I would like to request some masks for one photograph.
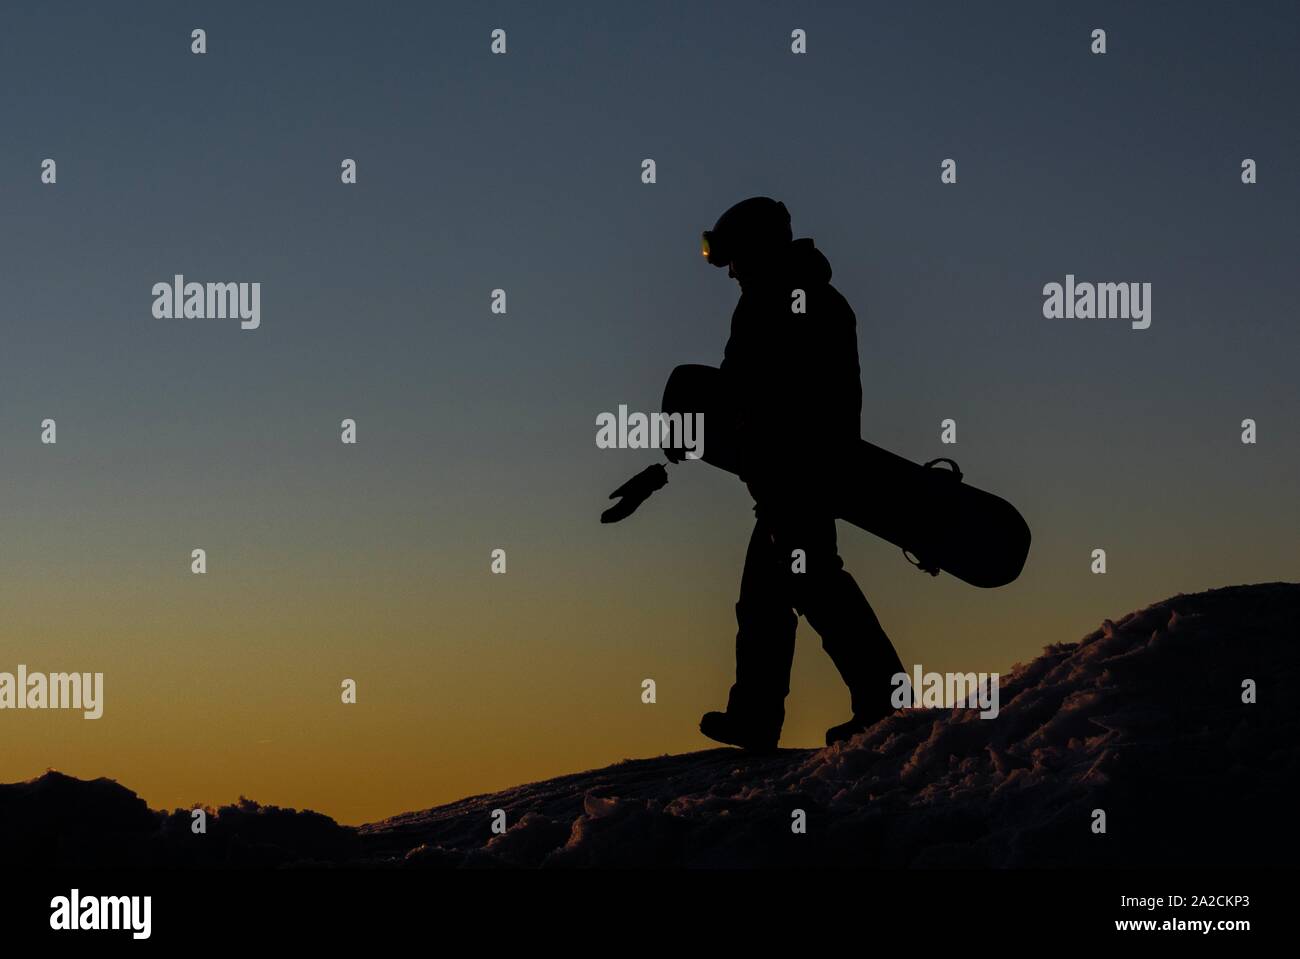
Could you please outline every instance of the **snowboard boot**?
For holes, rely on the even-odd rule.
[[[750,752],[772,752],[776,750],[780,735],[779,727],[773,730],[770,725],[763,726],[729,712],[712,711],[704,714],[698,727],[705,736],[718,742],[739,747]]]
[[[891,715],[893,710],[874,716],[862,716],[857,714],[849,721],[829,728],[826,733],[826,745],[830,746],[840,742],[845,742],[869,729],[886,716]]]

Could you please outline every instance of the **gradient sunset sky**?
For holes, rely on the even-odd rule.
[[[319,810],[350,824],[627,758],[711,747],[695,728],[702,711],[722,707],[733,672],[734,604],[753,512],[740,483],[699,463],[672,470],[669,486],[620,526],[598,524],[608,493],[657,455],[596,449],[597,413],[655,409],[673,365],[719,362],[738,289],[699,257],[698,234],[739,198],[766,193],[789,205],[796,235],[815,237],[858,316],[866,438],[916,460],[952,455],[972,483],[1007,497],[1028,519],[1035,541],[1022,579],[993,592],[915,572],[894,547],[841,523],[841,551],[908,666],[997,672],[1170,594],[1298,576],[1297,189],[1300,19],[1293,4],[386,4],[151,3],[9,5],[1,12],[0,252],[5,338],[0,357],[0,670],[105,672],[104,718],[64,712],[0,712],[0,782],[31,778],[46,769],[119,779],[157,808],[251,799]],[[783,745],[818,746],[826,726],[848,719],[848,696],[810,628],[802,623]],[[235,320],[155,320],[150,287],[179,273],[198,281],[261,281],[262,328],[245,333]],[[1153,322],[1044,319],[1041,287],[1070,273],[1082,280],[1151,282]],[[358,445],[339,443],[342,418],[358,420]],[[1092,28],[1107,29],[1109,53],[1089,54]],[[358,160],[358,185],[339,184],[343,158]],[[941,446],[939,422],[956,419],[959,444]],[[507,30],[508,55],[490,55],[489,32]],[[1244,417],[1258,420],[1259,445],[1239,442]],[[1240,183],[1242,158],[1258,160],[1259,184]],[[207,29],[208,54],[189,53],[192,28]],[[192,548],[208,550],[208,574],[190,574]],[[489,553],[507,549],[508,574],[490,575]],[[343,678],[358,681],[358,705],[339,703]],[[58,445],[39,443],[44,418],[58,420]],[[58,184],[39,183],[43,158],[57,159]],[[1107,549],[1109,573],[1089,572],[1093,548]],[[808,54],[790,54],[793,28],[808,31]],[[945,157],[958,160],[958,184],[939,183]],[[640,703],[642,679],[657,680],[658,704]],[[488,310],[495,287],[508,291],[508,314]],[[658,183],[640,182],[645,157],[656,159]]]

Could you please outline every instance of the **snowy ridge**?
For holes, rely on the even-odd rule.
[[[758,759],[727,749],[633,761],[407,814],[360,828],[371,854],[408,865],[743,866],[769,865],[956,866],[1160,865],[1294,861],[1297,834],[1261,835],[1264,824],[1292,821],[1283,811],[1297,776],[1296,644],[1300,639],[1300,585],[1280,583],[1226,588],[1172,598],[1104,625],[1078,642],[1055,645],[1003,678],[1001,715],[982,721],[974,710],[897,712],[851,742],[822,750],[790,750]],[[489,814],[505,808],[510,828],[503,836],[489,836]],[[808,834],[791,834],[791,810],[807,812]],[[1093,809],[1107,812],[1106,835],[1091,832]],[[1242,703],[1244,679],[1257,683],[1259,703]]]

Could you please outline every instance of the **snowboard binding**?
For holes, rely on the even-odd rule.
[[[903,547],[902,552],[906,560],[919,570],[927,573],[936,578],[940,571],[940,566],[935,562],[923,560],[919,556],[915,556],[908,548]],[[945,463],[950,465],[951,469],[943,471],[957,482],[961,482],[964,475],[958,464],[954,460],[945,457],[930,460],[923,464],[923,468],[927,469],[936,468],[936,464]]]

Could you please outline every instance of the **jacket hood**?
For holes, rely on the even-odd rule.
[[[800,238],[791,243],[787,261],[788,274],[793,278],[814,285],[829,283],[832,273],[830,263],[811,238]]]

